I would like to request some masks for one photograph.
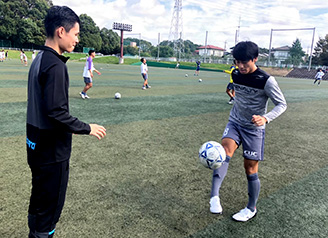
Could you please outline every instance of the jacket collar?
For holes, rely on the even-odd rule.
[[[49,51],[56,55],[59,59],[65,63],[67,62],[70,57],[66,57],[62,55],[58,54],[58,52],[51,48],[47,46],[41,46],[41,50],[45,51]]]

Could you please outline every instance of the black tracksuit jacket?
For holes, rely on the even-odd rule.
[[[74,117],[69,114],[69,100],[68,95],[69,79],[66,64],[68,58],[61,55],[51,48],[44,46],[32,63],[29,73],[28,80],[28,97],[26,129],[27,139],[26,137],[28,162],[30,166],[39,166],[64,161],[70,159],[72,139],[72,133],[79,134],[90,134],[90,126]]]

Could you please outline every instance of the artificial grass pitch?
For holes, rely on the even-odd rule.
[[[258,215],[247,223],[237,223],[228,217],[219,220],[215,223],[211,224],[203,230],[189,236],[191,238],[205,238],[244,237],[246,238],[251,237],[257,238],[268,237],[283,237],[287,238],[312,237],[321,238],[328,237],[328,205],[327,201],[328,193],[328,185],[326,180],[328,176],[328,166],[327,166],[295,182],[259,201],[257,205],[259,208]]]
[[[99,142],[95,137],[74,135],[69,184],[65,206],[56,230],[55,237],[140,237],[144,238],[163,237],[327,237],[327,185],[326,181],[328,162],[326,158],[327,146],[326,138],[328,133],[327,124],[328,83],[322,82],[321,87],[313,86],[311,80],[277,78],[287,100],[289,108],[282,116],[268,125],[266,132],[265,159],[260,165],[261,192],[257,207],[259,212],[255,219],[247,223],[236,223],[230,220],[231,215],[243,208],[247,202],[247,181],[244,172],[240,149],[238,149],[230,162],[228,174],[223,184],[220,194],[224,212],[222,216],[209,213],[209,201],[211,182],[211,171],[201,166],[198,161],[198,149],[206,141],[213,140],[220,141],[232,105],[227,104],[228,96],[224,93],[230,76],[225,73],[201,72],[201,77],[185,77],[185,73],[192,75],[193,71],[149,67],[151,90],[141,90],[142,80],[138,66],[94,64],[102,72],[102,76],[95,76],[94,87],[89,91],[90,100],[83,100],[78,96],[84,85],[81,75],[84,63],[68,63],[70,78],[70,113],[83,121],[103,124],[107,129],[107,136]],[[25,140],[26,87],[28,67],[21,66],[19,61],[12,60],[1,64],[0,109],[1,120],[0,127],[0,237],[27,237],[27,213],[30,191],[31,175],[26,161]],[[115,91],[123,95],[120,100],[114,100]],[[199,78],[203,79],[202,83],[197,82]]]

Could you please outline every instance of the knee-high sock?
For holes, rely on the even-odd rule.
[[[230,159],[232,159],[228,156],[226,156],[226,160],[222,165],[221,167],[213,171],[212,183],[211,196],[211,197],[218,196],[219,196],[219,191],[222,183],[227,173],[228,168]]]
[[[260,181],[258,177],[258,173],[254,173],[256,174],[248,175],[247,174],[248,186],[248,192],[249,200],[247,206],[251,211],[253,211],[255,210],[257,201],[259,196],[260,190]]]

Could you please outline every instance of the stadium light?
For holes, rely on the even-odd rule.
[[[120,30],[121,32],[121,51],[119,63],[122,64],[124,62],[123,55],[123,31],[127,31],[131,32],[132,30],[132,25],[128,24],[114,22],[113,25],[113,29],[116,30]]]

